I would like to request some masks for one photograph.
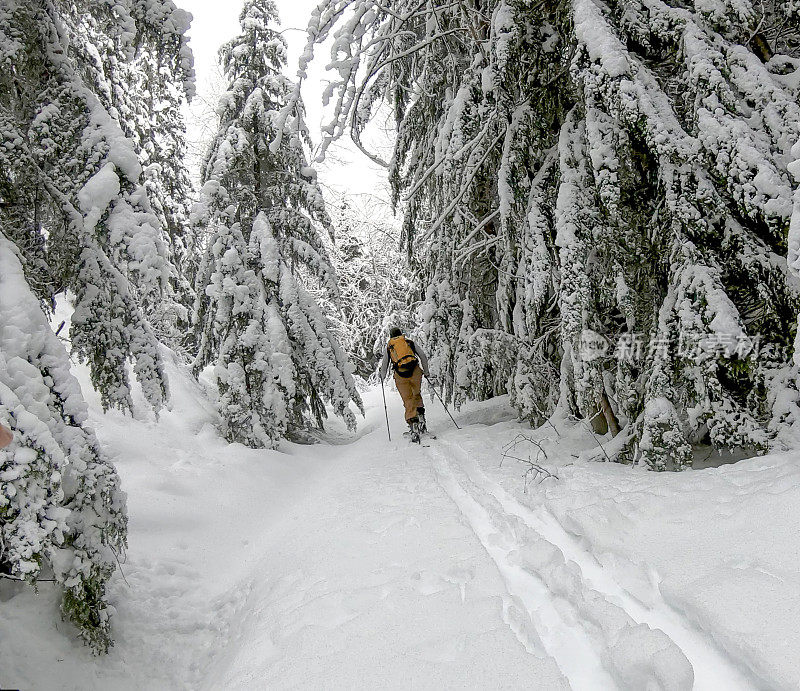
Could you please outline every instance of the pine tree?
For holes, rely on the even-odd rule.
[[[93,432],[86,425],[87,411],[78,383],[71,374],[68,356],[27,284],[16,248],[0,232],[0,422],[13,430],[16,439],[2,455],[0,478],[0,575],[18,578],[33,584],[43,569],[50,568],[57,583],[64,587],[62,613],[78,627],[81,637],[98,652],[106,652],[111,642],[105,585],[117,566],[115,558],[126,546],[125,495],[119,490],[119,476],[100,450]]]
[[[355,364],[355,373],[366,379],[375,373],[385,348],[387,332],[394,325],[409,331],[414,325],[412,305],[415,301],[414,290],[408,276],[409,271],[400,249],[396,231],[388,222],[380,220],[381,211],[376,200],[370,200],[366,208],[360,210],[346,199],[341,203],[336,220],[336,241],[330,253],[340,288],[339,301],[326,299],[324,290],[315,290],[315,296],[332,322],[332,329],[345,351]]]
[[[240,17],[242,34],[222,47],[220,54],[228,89],[220,103],[220,126],[205,163],[202,196],[194,217],[199,228],[208,235],[207,246],[198,273],[195,319],[199,352],[194,364],[195,372],[212,363],[220,392],[219,407],[226,438],[252,446],[275,446],[282,437],[300,432],[313,422],[321,426],[329,403],[352,429],[356,421],[348,402],[361,406],[349,363],[304,283],[303,272],[337,295],[335,276],[328,260],[319,226],[331,230],[315,171],[308,164],[303,146],[307,139],[301,103],[297,104],[283,129],[276,130],[275,119],[292,87],[281,71],[286,64],[284,40],[272,26],[278,21],[272,0],[246,1]]]
[[[389,169],[398,203],[405,203],[405,239],[433,299],[445,280],[463,306],[443,315],[432,349],[456,349],[445,375],[452,383],[452,396],[484,397],[508,390],[521,413],[540,423],[560,404],[565,412],[591,420],[598,431],[621,429],[619,459],[641,458],[652,468],[685,468],[691,461],[691,443],[706,441],[719,448],[765,448],[787,415],[785,402],[798,399],[784,353],[794,337],[800,284],[784,267],[792,192],[787,167],[800,113],[794,72],[800,26],[797,13],[788,5],[714,2],[685,7],[654,0],[598,4],[585,0],[539,4],[499,1],[421,7],[399,0],[384,7],[331,0],[312,14],[310,46],[300,66],[303,75],[316,44],[333,36],[334,104],[329,140],[349,129],[356,142],[382,100],[394,108],[398,137]],[[441,313],[442,305],[432,304],[425,313]],[[643,355],[631,357],[629,343]]]
[[[120,5],[115,16],[99,13],[90,14],[86,21],[85,39],[89,44],[85,50],[98,52],[93,78],[96,93],[107,110],[114,112],[123,132],[131,142],[141,165],[143,184],[165,248],[168,279],[158,300],[145,306],[151,322],[161,340],[178,349],[183,349],[193,295],[191,281],[195,267],[194,241],[188,221],[189,203],[193,193],[186,162],[186,130],[182,110],[195,93],[193,59],[186,34],[192,16],[169,0],[130,0],[123,6],[127,11],[126,21],[120,22]]]
[[[26,275],[45,306],[51,306],[56,294],[70,289],[76,298],[70,334],[74,355],[90,363],[93,382],[105,407],[132,408],[127,368],[129,359],[152,407],[158,412],[167,397],[167,386],[156,339],[139,305],[157,305],[164,292],[170,272],[166,249],[141,180],[142,170],[132,143],[97,95],[99,64],[86,37],[96,25],[110,27],[121,41],[132,40],[135,27],[123,4],[116,6],[42,0],[5,5],[0,16],[4,68],[0,74],[0,128],[5,146],[0,149],[0,218],[3,233],[22,249]]]

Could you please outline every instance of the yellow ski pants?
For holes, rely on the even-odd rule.
[[[421,395],[422,375],[422,370],[418,365],[414,370],[411,376],[407,378],[399,376],[397,372],[394,373],[394,378],[397,389],[401,396],[405,407],[405,419],[408,421],[417,416],[417,408],[425,406]]]

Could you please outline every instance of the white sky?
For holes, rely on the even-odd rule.
[[[221,86],[220,72],[217,63],[217,51],[222,44],[239,33],[239,14],[243,4],[242,0],[176,0],[176,4],[191,12],[194,17],[189,34],[191,46],[194,54],[197,79],[197,93],[187,118],[190,148],[190,166],[194,175],[205,144],[216,126],[213,108]],[[343,140],[341,144],[331,149],[325,163],[316,165],[323,186],[330,201],[342,193],[359,196],[364,206],[374,206],[368,201],[373,196],[387,201],[389,197],[385,171],[371,162],[350,143]],[[305,48],[306,38],[305,29],[311,11],[319,0],[276,0],[284,36],[288,44],[288,59],[287,76],[295,80],[298,58]],[[324,66],[328,63],[329,51],[325,46],[317,47],[315,61],[303,86],[303,97],[307,112],[307,120],[315,146],[321,140],[319,128],[322,121],[321,95],[324,87]]]

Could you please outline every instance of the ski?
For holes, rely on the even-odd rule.
[[[414,438],[414,436],[407,432],[402,436],[409,437],[409,444],[415,444],[419,445],[423,447],[430,447],[429,441],[438,439],[435,435],[424,433],[417,438]]]
[[[407,438],[409,445],[414,446],[419,446],[425,448],[430,446],[427,439],[420,438],[419,440],[412,439],[410,433],[404,433],[403,436]]]

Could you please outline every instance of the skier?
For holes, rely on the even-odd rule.
[[[390,338],[380,366],[379,374],[382,382],[387,373],[390,360],[394,371],[394,378],[397,389],[403,400],[405,408],[405,419],[409,426],[412,441],[419,442],[421,434],[427,432],[424,403],[421,394],[421,387],[423,375],[430,380],[427,357],[422,348],[404,336],[401,329],[395,327],[390,330]]]
[[[0,449],[4,448],[10,444],[13,439],[13,435],[11,431],[1,424],[0,425]]]

